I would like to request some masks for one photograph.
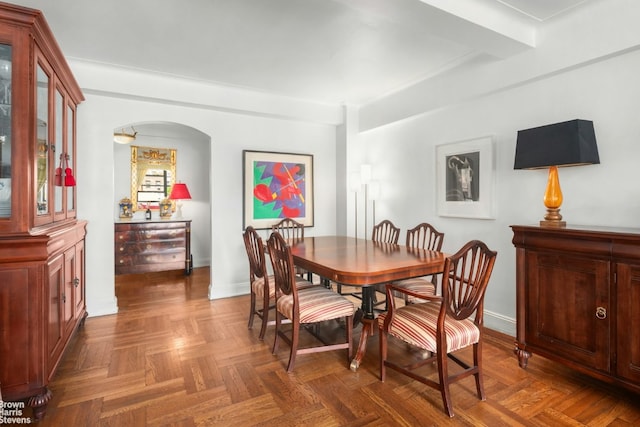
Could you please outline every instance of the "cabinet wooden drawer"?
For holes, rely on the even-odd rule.
[[[136,230],[116,231],[115,236],[115,242],[142,242],[152,240],[180,239],[184,240],[186,233],[186,228],[180,229],[156,229]]]
[[[123,254],[131,255],[136,254],[152,253],[168,251],[179,249],[184,251],[185,247],[185,239],[168,239],[163,241],[153,240],[149,240],[136,243],[126,242],[116,243],[116,256]]]
[[[123,255],[116,258],[117,265],[122,266],[132,266],[146,264],[159,264],[177,262],[184,263],[185,259],[185,250],[180,250],[175,252],[169,252],[155,253],[131,255]]]

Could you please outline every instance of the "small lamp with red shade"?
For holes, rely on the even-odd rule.
[[[176,219],[182,219],[182,200],[188,200],[192,198],[186,184],[182,183],[175,183],[172,188],[169,198],[171,200],[176,200],[177,211],[174,217]]]

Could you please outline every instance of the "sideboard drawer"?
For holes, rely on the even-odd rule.
[[[115,224],[114,242],[115,246],[115,274],[126,274],[173,270],[184,268],[186,274],[190,274],[192,267],[192,259],[190,249],[190,237],[191,221],[184,221],[163,220],[158,222],[119,222]]]

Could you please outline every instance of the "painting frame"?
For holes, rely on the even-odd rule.
[[[442,144],[435,146],[437,199],[437,212],[439,216],[450,217],[482,219],[495,219],[494,199],[495,195],[495,160],[494,139],[492,135],[479,137]]]
[[[250,225],[257,229],[270,229],[272,225],[287,217],[291,218],[301,223],[306,227],[314,227],[314,181],[313,154],[307,154],[247,150],[243,150],[243,229]]]

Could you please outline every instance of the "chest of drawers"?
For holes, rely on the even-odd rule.
[[[186,275],[191,274],[192,266],[192,257],[190,248],[191,220],[160,220],[158,221],[124,221],[115,223],[114,245],[115,249],[115,274],[123,274],[142,273],[184,269]]]

